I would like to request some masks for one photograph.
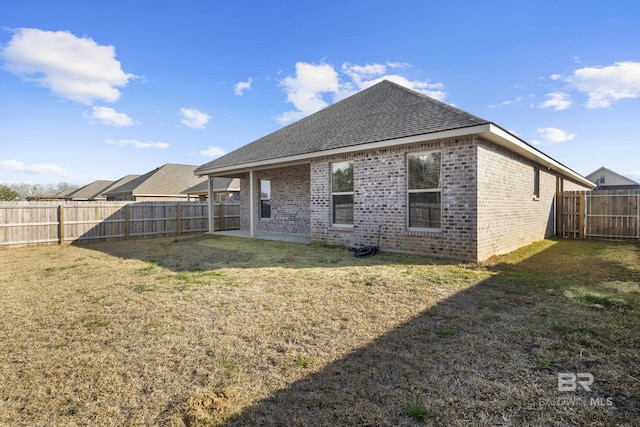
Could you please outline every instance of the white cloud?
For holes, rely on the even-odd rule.
[[[289,123],[318,111],[329,105],[323,98],[323,94],[339,92],[340,86],[338,79],[338,74],[335,70],[332,65],[326,64],[317,65],[301,62],[296,63],[296,77],[289,76],[281,81],[281,85],[287,94],[287,101],[293,103],[297,110],[283,113],[278,119],[281,124]]]
[[[227,153],[222,149],[218,147],[212,146],[211,146],[204,150],[200,151],[200,154],[207,157],[219,157]]]
[[[182,117],[181,119],[181,123],[188,127],[196,129],[200,129],[205,128],[211,117],[207,114],[196,109],[188,108],[181,108],[180,112]]]
[[[69,172],[57,165],[53,164],[36,164],[28,165],[22,162],[14,160],[5,160],[0,162],[0,170],[6,170],[12,172],[21,172],[30,174],[43,175],[50,174],[65,177],[69,177],[71,176]]]
[[[135,75],[123,72],[120,62],[116,58],[114,46],[99,45],[90,38],[78,37],[67,31],[47,31],[30,28],[22,28],[17,30],[2,50],[2,56],[7,70],[23,79],[47,88],[55,95],[85,104],[90,104],[97,100],[111,102],[117,101],[120,97],[119,87],[124,87]]]
[[[102,124],[106,125],[117,126],[115,127],[129,126],[133,124],[133,122],[131,118],[125,114],[117,112],[115,109],[108,107],[94,107],[90,113],[85,114],[85,118],[99,120]]]
[[[613,65],[604,67],[589,67],[578,69],[568,79],[569,83],[576,89],[587,94],[589,99],[586,104],[586,108],[605,108],[622,99],[640,97],[640,62],[626,61],[628,62],[617,62]]]
[[[563,77],[559,74],[554,74],[550,76],[550,79],[555,81],[563,79],[561,78]]]
[[[549,99],[548,99],[543,103],[538,105],[539,108],[554,108],[555,111],[566,110],[572,103],[568,94],[561,92],[553,92],[546,95]]]
[[[338,101],[385,80],[391,81],[439,100],[444,100],[447,94],[443,91],[444,85],[440,83],[432,83],[428,81],[412,81],[399,74],[390,74],[388,70],[398,68],[402,69],[410,66],[405,63],[397,63],[356,65],[347,62],[342,65],[341,71],[345,79],[340,79],[340,75],[332,65],[323,63],[318,65],[301,62],[297,62],[295,76],[289,76],[282,80],[281,84],[287,95],[287,101],[293,103],[297,110],[282,113],[277,119],[281,124],[287,124],[316,112],[326,107],[332,102]]]
[[[128,139],[114,140],[110,139],[104,142],[108,143],[106,144],[114,145],[122,147],[128,146],[132,146],[136,148],[142,148],[140,149],[148,148],[165,149],[169,147],[169,143],[159,142],[144,142],[133,139]]]
[[[252,82],[252,78],[250,78],[245,82],[239,82],[235,85],[234,90],[235,95],[242,96],[244,92],[244,91],[252,89],[251,88]]]
[[[560,143],[568,141],[574,139],[576,135],[575,133],[569,133],[560,129],[550,127],[548,128],[538,128],[537,132],[544,140],[544,142],[551,143]],[[538,141],[534,141],[534,143],[541,143]]]

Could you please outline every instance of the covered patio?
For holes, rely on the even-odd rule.
[[[217,231],[211,234],[248,238],[253,238],[267,240],[290,242],[308,244],[312,243],[310,236],[293,234],[269,232],[263,231],[256,231],[252,237],[250,231],[251,230],[230,230],[226,231]]]

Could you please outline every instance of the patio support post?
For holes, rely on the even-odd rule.
[[[249,174],[249,208],[250,230],[250,236],[255,238],[255,208],[256,200],[255,195],[256,191],[255,186],[255,180],[254,171],[250,169]]]
[[[208,184],[208,208],[209,212],[208,219],[208,223],[209,233],[215,233],[215,209],[214,190],[213,186],[214,182],[214,178],[210,176],[207,176]]]

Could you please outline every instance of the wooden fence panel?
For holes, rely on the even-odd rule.
[[[627,191],[623,192],[608,192],[594,192],[586,196],[587,201],[585,218],[587,226],[585,235],[588,237],[621,238],[640,238],[639,230],[640,200],[640,192],[634,194]]]
[[[593,191],[567,192],[558,193],[557,199],[558,219],[558,234],[564,237],[584,238],[588,237],[599,238],[640,239],[640,190],[597,190]]]
[[[59,242],[59,211],[58,204],[40,204],[24,209],[28,202],[2,202],[0,205],[0,243],[7,242],[20,245],[34,243],[40,244],[55,243]]]
[[[208,203],[203,202],[37,202],[0,202],[0,246],[12,246],[34,244],[49,244],[80,241],[123,239],[135,237],[173,235],[208,232]],[[216,204],[214,213],[217,230],[239,229],[239,204]]]
[[[77,203],[75,204],[64,204],[64,240],[68,241],[125,238],[124,228],[125,222],[123,204],[121,203],[90,204],[84,205]]]
[[[558,215],[558,234],[563,237],[581,238],[584,237],[584,208],[585,192],[561,192],[557,194],[558,205],[557,203]]]

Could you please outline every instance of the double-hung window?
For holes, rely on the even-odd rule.
[[[408,199],[408,229],[433,230],[439,230],[441,227],[441,152],[436,151],[430,152],[411,153],[407,155]]]
[[[271,218],[271,195],[270,180],[260,179],[260,219],[267,219]]]
[[[353,191],[354,187],[353,178],[353,162],[338,162],[331,164],[331,178],[332,200],[332,220],[333,224],[346,225],[353,225]]]

